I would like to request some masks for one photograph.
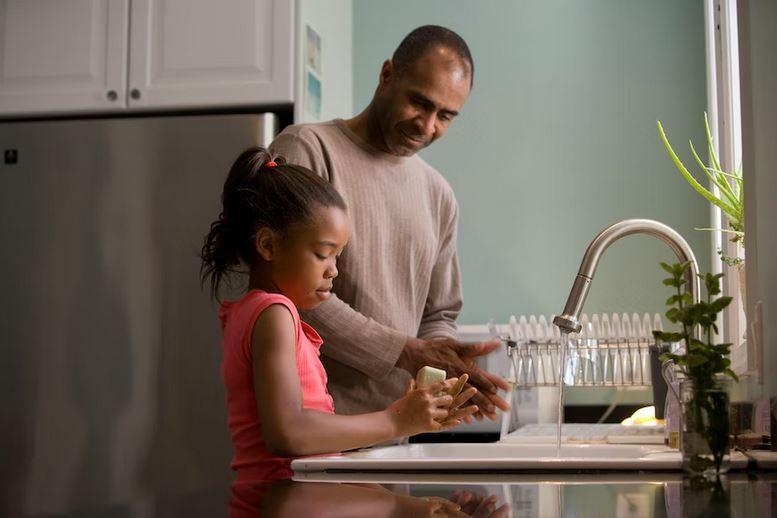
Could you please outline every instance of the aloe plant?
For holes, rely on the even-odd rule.
[[[699,156],[691,141],[689,140],[690,149],[697,164],[712,184],[717,187],[718,194],[704,187],[687,169],[670,144],[662,126],[661,121],[657,121],[658,131],[665,148],[679,171],[686,180],[697,192],[711,203],[720,208],[725,216],[729,228],[720,229],[710,228],[696,228],[696,230],[719,231],[732,235],[731,241],[742,245],[744,237],[744,194],[741,168],[737,168],[732,172],[723,171],[714,149],[713,142],[706,112],[704,118],[709,157],[711,165],[707,167]],[[728,264],[734,266],[741,265],[742,260],[738,258],[729,258],[719,250],[722,259]]]

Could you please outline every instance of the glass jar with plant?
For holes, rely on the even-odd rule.
[[[693,304],[691,295],[683,292],[683,286],[686,282],[685,273],[691,263],[673,264],[661,263],[662,268],[671,275],[663,283],[674,288],[676,292],[666,300],[666,305],[670,307],[666,313],[667,320],[675,324],[680,324],[680,331],[674,332],[653,331],[657,343],[685,342],[685,353],[666,353],[660,356],[662,361],[671,360],[681,375],[679,399],[682,413],[681,446],[684,470],[693,475],[715,475],[729,471],[729,401],[728,378],[738,381],[736,374],[731,370],[728,356],[731,343],[716,344],[713,339],[717,332],[716,317],[731,301],[731,297],[720,296],[720,280],[723,274],[709,274],[699,275],[706,289],[706,299]],[[694,331],[697,327],[701,332],[696,339]]]
[[[718,231],[731,235],[731,241],[744,251],[744,191],[742,187],[742,173],[741,168],[736,168],[731,172],[727,172],[722,169],[714,149],[713,142],[706,112],[704,118],[707,144],[710,166],[706,166],[699,156],[692,143],[689,141],[691,151],[697,164],[709,180],[717,189],[710,190],[706,188],[692,175],[679,158],[670,144],[660,121],[657,122],[660,137],[668,153],[679,171],[689,184],[702,196],[715,206],[719,207],[724,216],[729,228],[716,229],[712,228],[696,228],[696,230]],[[742,277],[744,273],[744,262],[739,253],[732,258],[719,248],[718,252],[724,262],[730,266],[738,268],[741,273],[740,278],[741,289],[745,290]]]

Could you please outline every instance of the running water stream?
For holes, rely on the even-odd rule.
[[[515,352],[508,347],[508,373],[507,380],[510,386],[505,396],[505,398],[509,405],[507,410],[503,411],[500,433],[500,441],[503,441],[508,435],[512,417],[513,395],[517,382],[514,353]]]
[[[560,336],[559,351],[558,378],[558,414],[557,437],[557,457],[559,457],[561,452],[561,441],[563,417],[563,389],[564,381],[565,361],[568,339],[568,333],[563,331]]]

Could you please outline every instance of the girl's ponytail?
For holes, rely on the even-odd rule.
[[[241,153],[232,166],[225,182],[221,198],[222,210],[217,220],[211,224],[200,254],[202,261],[200,276],[202,285],[209,281],[211,296],[217,299],[218,290],[229,274],[240,271],[242,265],[249,266],[257,259],[253,241],[257,229],[265,226],[283,234],[292,222],[309,220],[315,205],[336,206],[345,210],[345,202],[330,184],[308,169],[300,166],[288,165],[283,157],[273,155],[262,147],[252,147]]]
[[[200,254],[202,261],[200,276],[202,286],[209,280],[211,296],[217,298],[218,289],[229,274],[236,271],[241,264],[241,257],[247,255],[252,256],[253,247],[250,239],[253,235],[253,212],[251,195],[257,174],[261,174],[263,166],[269,162],[283,163],[283,159],[279,157],[273,158],[267,150],[259,147],[253,147],[244,151],[234,162],[225,182],[221,198],[222,210],[218,218],[211,225]],[[248,232],[250,242],[246,242],[245,237]]]

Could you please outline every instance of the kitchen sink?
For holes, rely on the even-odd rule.
[[[661,445],[583,444],[563,444],[557,456],[556,444],[522,444],[498,442],[485,444],[481,443],[411,444],[370,448],[341,454],[322,455],[299,458],[292,462],[292,470],[301,473],[305,472],[343,470],[350,471],[485,471],[564,470],[681,470],[681,457],[679,451]],[[735,452],[732,456],[732,469],[746,467],[746,459]]]

